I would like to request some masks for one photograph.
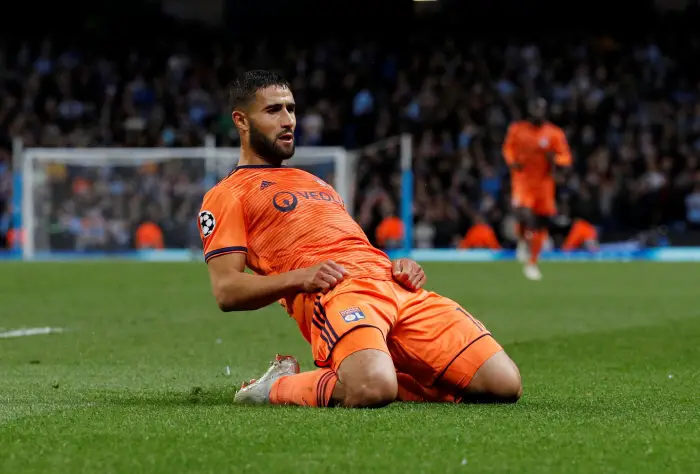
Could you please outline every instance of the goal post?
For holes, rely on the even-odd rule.
[[[414,180],[413,157],[413,140],[411,134],[403,134],[400,138],[400,159],[401,181],[400,213],[404,228],[404,234],[403,251],[408,257],[413,249],[413,234],[414,212]]]
[[[209,137],[203,147],[177,148],[26,148],[21,151],[21,220],[23,240],[22,255],[25,260],[52,258],[58,251],[67,256],[93,250],[102,256],[129,253],[134,247],[133,242],[124,242],[125,235],[133,236],[133,224],[138,220],[136,216],[147,211],[179,223],[188,217],[187,223],[195,222],[203,194],[237,165],[241,154],[239,148],[217,148]],[[353,214],[355,155],[340,147],[298,147],[289,165],[309,171],[332,184],[343,199],[349,212]],[[53,239],[54,235],[82,233],[90,233],[89,245],[75,244],[76,239]],[[189,249],[185,240],[178,238],[172,249]],[[117,242],[104,237],[103,233],[115,233]],[[98,223],[86,230],[83,226],[92,221]],[[177,227],[172,234],[179,236]],[[63,229],[57,234],[53,228]]]
[[[397,191],[399,195],[394,195],[397,215],[401,221],[403,228],[403,236],[401,247],[386,251],[392,258],[409,257],[413,250],[414,234],[413,230],[414,214],[414,179],[413,156],[413,136],[407,132],[399,135],[390,136],[349,153],[355,158],[355,162],[364,154],[377,155],[377,153],[383,153],[382,159],[390,163],[384,163],[383,167],[399,174],[400,180],[400,185]],[[386,189],[392,194],[393,188],[390,184]],[[354,176],[353,184],[358,177]],[[353,168],[355,174],[358,168]]]

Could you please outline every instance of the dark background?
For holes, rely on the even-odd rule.
[[[605,35],[612,36],[632,49],[635,45],[656,42],[681,65],[687,78],[699,78],[700,64],[697,48],[686,48],[696,40],[700,18],[697,1],[589,2],[527,2],[446,0],[430,2],[360,0],[345,2],[302,0],[297,1],[175,0],[150,1],[136,0],[71,1],[47,3],[34,0],[26,0],[4,5],[0,21],[0,47],[11,54],[27,41],[34,45],[34,52],[43,40],[50,39],[56,52],[68,49],[80,50],[86,58],[99,55],[123,57],[133,50],[159,61],[183,44],[194,57],[206,63],[214,45],[225,51],[235,48],[242,49],[245,57],[254,58],[257,45],[264,41],[270,53],[283,52],[287,46],[321,43],[329,39],[351,46],[376,42],[399,54],[421,54],[420,45],[441,45],[445,37],[456,38],[464,46],[473,42],[501,47],[510,42],[566,45]],[[646,220],[606,233],[605,240],[622,239],[639,232],[656,234],[659,221],[652,218],[652,227]],[[671,230],[672,242],[676,244],[698,244],[700,240],[695,232]],[[457,227],[460,233],[471,221],[467,214]],[[4,134],[2,146],[8,148],[11,137]],[[343,145],[352,146],[367,144],[354,140]],[[225,70],[219,72],[222,80],[229,75]],[[413,130],[399,127],[394,132]],[[254,66],[249,59],[244,66]],[[646,204],[638,203],[642,211]],[[13,71],[2,71],[7,76]]]

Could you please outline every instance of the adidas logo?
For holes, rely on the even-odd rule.
[[[275,184],[274,182],[264,181],[262,181],[260,188],[260,190],[266,189],[266,188]]]

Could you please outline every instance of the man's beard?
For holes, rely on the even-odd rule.
[[[261,132],[251,123],[250,134],[250,145],[254,152],[265,159],[274,162],[280,162],[289,159],[294,155],[295,147],[293,143],[291,150],[287,151],[276,145],[275,140],[271,140]]]

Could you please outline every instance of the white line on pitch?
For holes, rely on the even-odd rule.
[[[63,328],[42,327],[40,328],[32,328],[16,329],[3,332],[0,332],[0,338],[10,338],[32,336],[38,335],[42,335],[54,333],[60,333],[65,332]]]

